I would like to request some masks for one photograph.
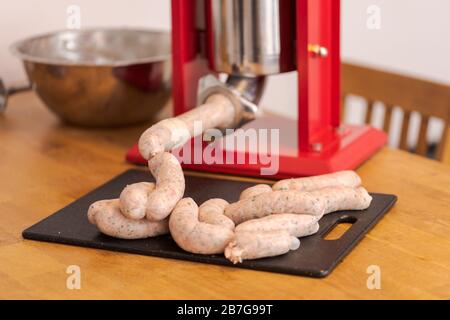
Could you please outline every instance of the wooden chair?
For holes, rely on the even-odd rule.
[[[342,64],[342,93],[343,107],[347,96],[352,95],[363,97],[367,101],[368,109],[366,115],[366,123],[370,124],[375,102],[382,102],[386,109],[384,123],[384,130],[389,133],[392,115],[394,108],[399,107],[404,111],[404,117],[401,131],[400,148],[409,151],[407,143],[411,114],[417,111],[422,117],[418,142],[415,153],[426,156],[429,147],[427,135],[430,117],[441,119],[445,122],[445,129],[441,140],[437,148],[435,158],[439,160],[450,164],[450,86],[444,85],[365,67],[349,64]]]

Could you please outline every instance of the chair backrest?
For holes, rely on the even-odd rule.
[[[386,109],[384,123],[384,131],[389,132],[393,109],[399,107],[404,111],[404,117],[401,132],[400,149],[408,150],[407,142],[411,115],[414,111],[421,115],[421,122],[418,143],[415,152],[426,157],[428,148],[427,135],[430,117],[442,119],[446,123],[442,138],[439,144],[436,156],[438,160],[450,163],[450,86],[440,84],[356,65],[350,64],[342,64],[342,91],[343,107],[347,96],[352,95],[363,97],[367,101],[368,107],[366,118],[366,124],[371,122],[375,102],[382,102]]]

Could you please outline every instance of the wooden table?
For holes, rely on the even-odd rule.
[[[145,127],[114,130],[82,130],[61,125],[55,117],[49,113],[31,92],[14,97],[6,113],[0,121],[0,298],[66,298],[71,299],[88,298],[205,299],[311,299],[372,298],[376,299],[407,298],[429,298],[450,299],[450,167],[399,151],[384,149],[364,165],[359,171],[367,188],[373,192],[392,193],[399,196],[399,203],[369,234],[328,278],[320,280],[216,266],[23,240],[20,234],[24,229],[73,201],[131,166],[124,162],[124,154]],[[66,268],[71,265],[81,266],[81,290],[67,290],[66,285]],[[367,285],[367,268],[373,264],[381,268],[381,290],[368,290]]]

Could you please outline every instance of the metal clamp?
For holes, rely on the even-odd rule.
[[[235,119],[233,123],[230,127],[234,129],[240,127],[249,122],[255,120],[260,112],[259,108],[257,104],[260,100],[265,83],[264,78],[247,78],[243,77],[229,76],[227,83],[223,83],[213,75],[208,75],[200,79],[198,91],[198,101],[199,105],[204,104],[209,97],[214,94],[221,94],[227,97],[233,105],[235,109]],[[219,128],[222,129],[229,129],[227,128]]]

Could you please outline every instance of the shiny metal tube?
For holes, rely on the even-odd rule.
[[[291,69],[287,69],[281,61],[282,42],[280,38],[282,26],[281,25],[280,2],[285,0],[213,0],[212,5],[212,17],[214,62],[212,61],[215,71],[235,75],[249,77],[262,76],[291,71]]]
[[[247,77],[230,75],[227,80],[226,85],[232,91],[237,95],[256,105],[258,105],[264,92],[266,81],[266,77]]]
[[[210,96],[220,94],[228,98],[235,108],[235,114],[236,118],[229,128],[236,128],[256,119],[259,110],[258,105],[264,91],[266,81],[266,77],[252,77],[236,76],[230,75],[225,83],[222,82],[213,75],[208,75],[200,79],[198,99],[199,104],[204,104]]]

